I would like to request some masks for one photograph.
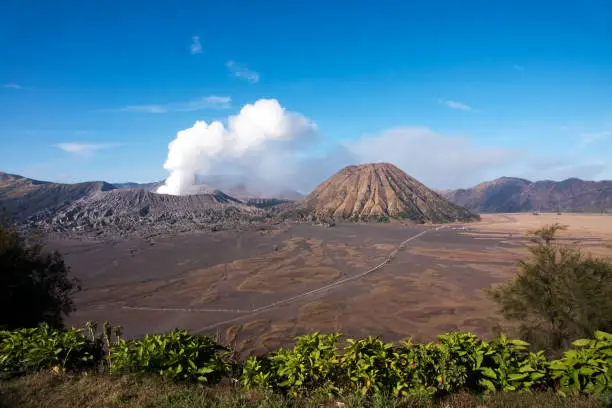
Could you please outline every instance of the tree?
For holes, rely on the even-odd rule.
[[[34,327],[43,322],[47,323],[52,327],[58,328],[63,326],[63,316],[68,314],[75,309],[70,296],[80,289],[79,282],[75,279],[68,277],[69,268],[65,263],[61,254],[57,251],[49,253],[43,250],[44,246],[42,236],[33,233],[28,240],[23,238],[14,227],[7,227],[0,225],[0,326],[9,329],[21,327]]]
[[[501,313],[507,320],[517,323],[518,334],[537,348],[550,350],[552,354],[567,347],[574,339],[591,336],[595,330],[611,332],[612,328],[612,263],[608,260],[583,254],[579,248],[558,242],[556,236],[558,231],[565,230],[566,226],[554,224],[531,233],[532,244],[528,248],[531,255],[529,259],[520,262],[520,271],[510,282],[488,289],[488,295],[499,305]]]

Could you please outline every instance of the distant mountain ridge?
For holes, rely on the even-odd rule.
[[[98,181],[69,184],[54,183],[30,179],[22,176],[0,172],[0,208],[7,212],[9,216],[17,222],[21,222],[42,211],[53,212],[80,199],[98,192],[114,190],[115,186],[102,181]]]
[[[455,204],[463,206],[473,211],[490,213],[503,212],[558,211],[593,212],[612,211],[612,180],[596,181],[587,181],[576,178],[571,178],[561,181],[544,180],[535,182],[520,178],[503,177],[490,181],[481,183],[471,188],[441,191],[441,194]]]

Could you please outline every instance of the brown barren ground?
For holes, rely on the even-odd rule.
[[[597,256],[612,256],[612,216],[564,214],[497,214],[483,216],[479,223],[449,225],[439,229],[435,226],[410,226],[398,224],[339,224],[333,228],[296,224],[259,229],[173,236],[160,239],[153,244],[137,240],[114,243],[51,242],[51,246],[62,251],[74,274],[82,280],[83,290],[75,296],[78,309],[68,320],[67,324],[80,325],[89,320],[123,325],[127,336],[136,337],[149,333],[167,331],[177,327],[215,335],[244,354],[261,353],[276,347],[291,345],[295,336],[314,331],[325,332],[339,331],[350,337],[379,336],[392,341],[411,337],[418,342],[430,340],[440,333],[452,330],[468,330],[487,338],[499,320],[494,304],[484,296],[483,289],[511,278],[516,271],[517,261],[527,255],[525,233],[556,221],[570,227],[560,235],[568,243],[577,242]],[[380,266],[392,254],[390,262]]]

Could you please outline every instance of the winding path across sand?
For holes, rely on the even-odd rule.
[[[240,314],[240,316],[225,320],[206,326],[194,331],[194,333],[201,333],[228,324],[233,323],[294,302],[309,296],[316,295],[337,287],[349,282],[359,279],[379,270],[392,261],[403,248],[409,243],[432,231],[437,231],[447,226],[441,226],[425,230],[410,237],[400,243],[397,248],[392,251],[383,262],[367,270],[357,274],[334,282],[318,288],[262,306],[251,309],[204,308],[179,308],[159,307],[137,306],[122,305],[121,308],[125,310],[146,311],[182,312],[195,313],[231,313]]]
[[[429,232],[438,230],[444,228],[444,226],[423,231],[405,240],[381,263],[370,269],[350,277],[345,278],[319,288],[309,291],[260,307],[243,312],[247,314],[219,322],[206,326],[194,331],[194,333],[202,333],[219,327],[228,324],[236,322],[293,302],[312,295],[318,294],[351,281],[359,279],[369,274],[379,270],[392,261],[400,250],[401,250],[410,242],[417,239],[425,234]]]

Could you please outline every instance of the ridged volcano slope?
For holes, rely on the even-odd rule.
[[[303,200],[297,204],[298,216],[319,220],[338,219],[365,220],[386,218],[407,219],[417,222],[449,222],[457,220],[466,221],[477,219],[478,216],[459,206],[453,204],[405,173],[394,165],[386,163],[379,163],[354,166],[347,166],[321,184]]]
[[[98,235],[107,234],[119,236],[135,232],[145,235],[183,231],[203,230],[233,227],[239,224],[248,223],[251,218],[262,215],[262,210],[247,206],[234,198],[219,191],[207,194],[179,196],[158,194],[143,189],[117,190],[98,193],[78,201],[51,215],[40,219],[39,225],[56,232],[92,232]]]

